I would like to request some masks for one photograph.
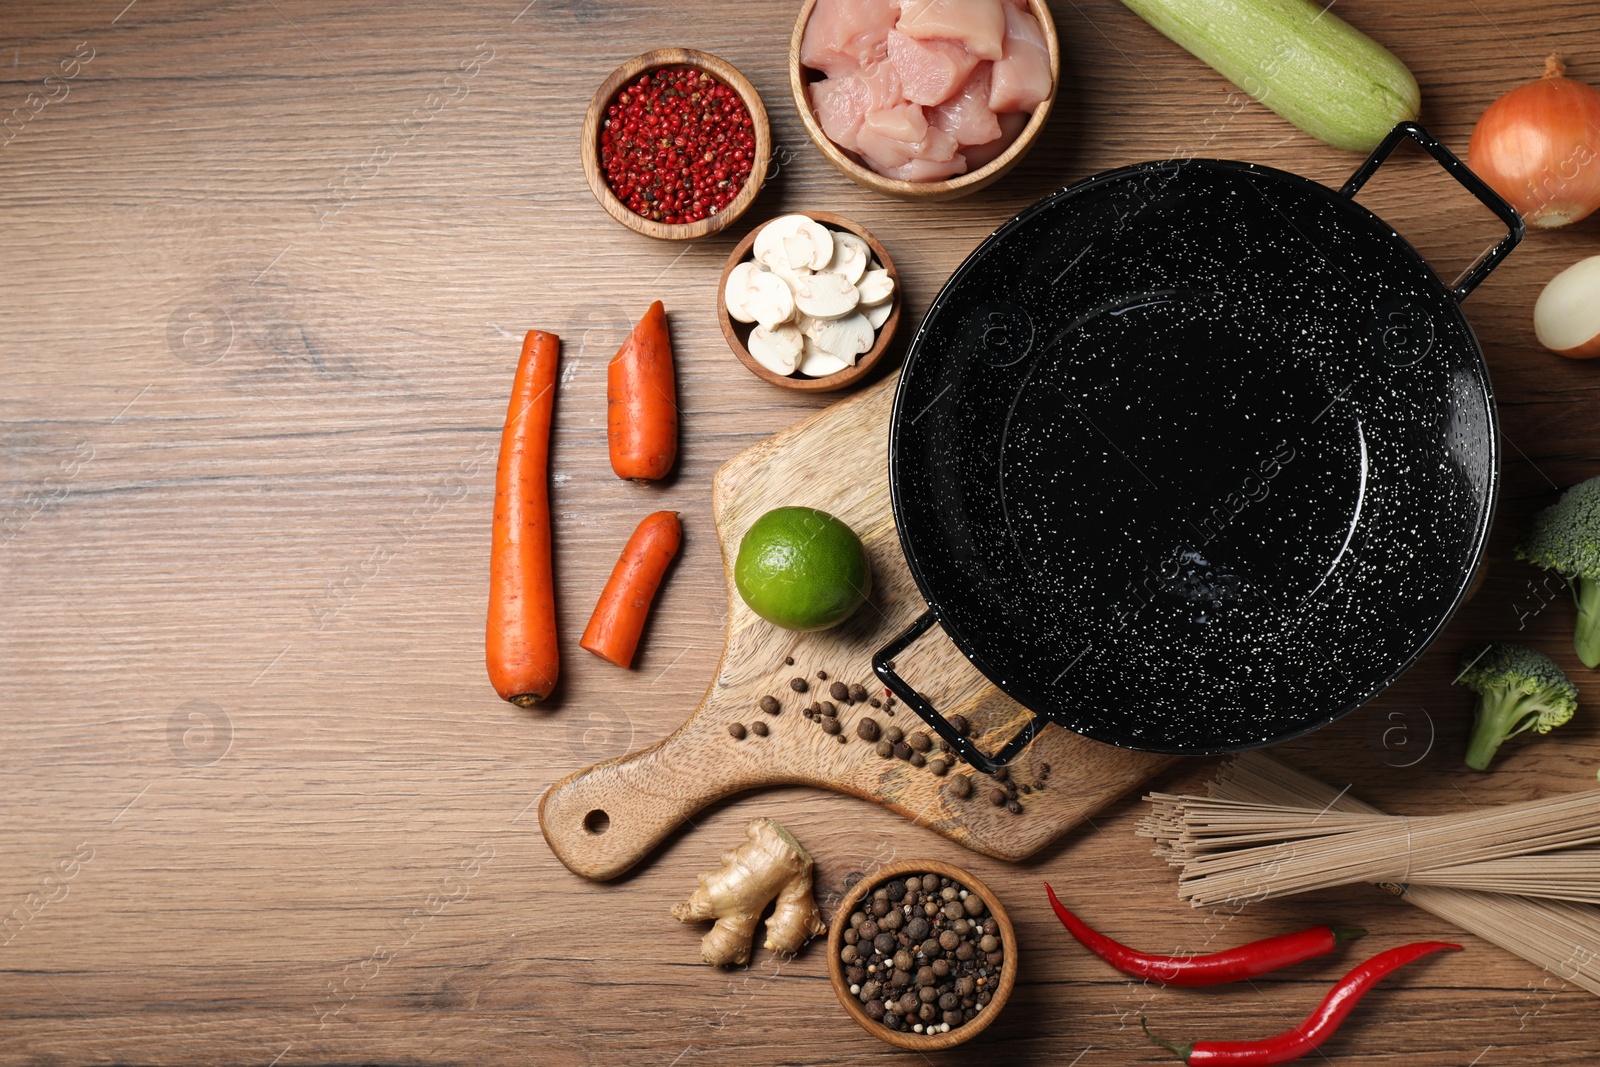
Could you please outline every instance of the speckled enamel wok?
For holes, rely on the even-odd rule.
[[[1096,176],[1039,201],[985,240],[943,287],[912,340],[896,397],[889,439],[890,493],[903,550],[930,610],[873,658],[878,676],[978,768],[989,770],[1010,760],[1046,722],[1119,746],[1168,753],[1216,753],[1272,744],[1327,724],[1384,690],[1428,647],[1465,597],[1484,550],[1497,496],[1500,445],[1493,396],[1479,345],[1458,305],[1523,236],[1518,215],[1419,126],[1402,124],[1339,191],[1290,173],[1240,162],[1195,160],[1144,164]],[[1509,233],[1452,287],[1443,283],[1411,245],[1353,197],[1396,145],[1411,137],[1507,224]],[[936,622],[986,677],[1034,713],[1033,720],[992,755],[956,732],[914,686],[914,672],[892,661]]]

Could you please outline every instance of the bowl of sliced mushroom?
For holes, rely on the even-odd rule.
[[[887,252],[867,230],[847,218],[825,212],[779,216],[754,230],[731,252],[719,285],[719,317],[724,335],[734,354],[758,377],[785,388],[818,392],[842,389],[864,378],[885,353],[900,319],[901,297],[898,274]]]

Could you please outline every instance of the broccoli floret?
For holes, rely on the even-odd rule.
[[[1577,689],[1556,663],[1541,653],[1518,644],[1496,643],[1463,658],[1463,669],[1458,681],[1479,694],[1474,724],[1465,762],[1474,770],[1485,770],[1503,741],[1530,728],[1544,734],[1571,719],[1577,707]]]
[[[1600,666],[1600,476],[1571,487],[1554,504],[1537,514],[1515,550],[1518,559],[1559,573],[1571,586],[1578,613],[1573,643],[1579,658],[1589,668]]]

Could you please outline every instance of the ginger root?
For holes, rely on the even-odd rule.
[[[720,868],[701,874],[699,887],[686,902],[673,906],[672,913],[681,923],[716,919],[715,925],[702,939],[702,959],[713,966],[746,964],[749,960],[755,927],[768,902],[777,902],[766,924],[765,949],[790,954],[797,952],[809,938],[827,929],[812,894],[812,859],[806,851],[779,823],[760,817],[746,826],[747,842],[723,854]]]

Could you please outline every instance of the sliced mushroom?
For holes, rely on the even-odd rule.
[[[859,301],[859,295],[855,286],[839,274],[824,272],[801,277],[794,290],[794,303],[800,311],[816,318],[833,318],[849,314],[855,309]]]
[[[749,289],[745,301],[745,307],[753,320],[770,329],[793,318],[796,308],[794,292],[786,281],[774,273],[757,269],[749,275]]]
[[[870,350],[875,340],[875,332],[866,316],[858,312],[834,319],[810,319],[803,325],[802,331],[817,349],[839,358],[849,365],[854,365],[859,355]]]
[[[804,339],[798,326],[792,323],[784,323],[771,328],[759,324],[751,331],[746,346],[751,355],[764,367],[774,373],[786,376],[794,374],[798,368],[804,349]]]
[[[790,271],[825,269],[833,255],[833,236],[831,231],[807,216],[797,214],[778,217],[767,224],[758,233],[753,245],[754,259],[775,270],[786,269]]]
[[[800,373],[813,378],[824,377],[847,369],[851,365],[834,355],[817,348],[808,339],[804,353],[798,367]]]
[[[825,268],[828,272],[842,274],[851,284],[857,284],[868,268],[868,263],[871,258],[871,249],[864,240],[854,234],[843,231],[837,231],[832,234],[834,244],[832,257]]]
[[[861,309],[867,318],[874,330],[881,329],[893,310],[894,302],[890,300],[882,303]]]
[[[894,291],[893,282],[886,269],[879,268],[865,272],[859,283],[859,300],[861,304],[871,307],[881,304],[891,299]]]
[[[747,323],[756,322],[755,316],[748,308],[748,298],[750,294],[750,275],[759,269],[756,264],[750,261],[743,261],[735,266],[728,276],[724,291],[724,304],[730,316],[738,321]]]

